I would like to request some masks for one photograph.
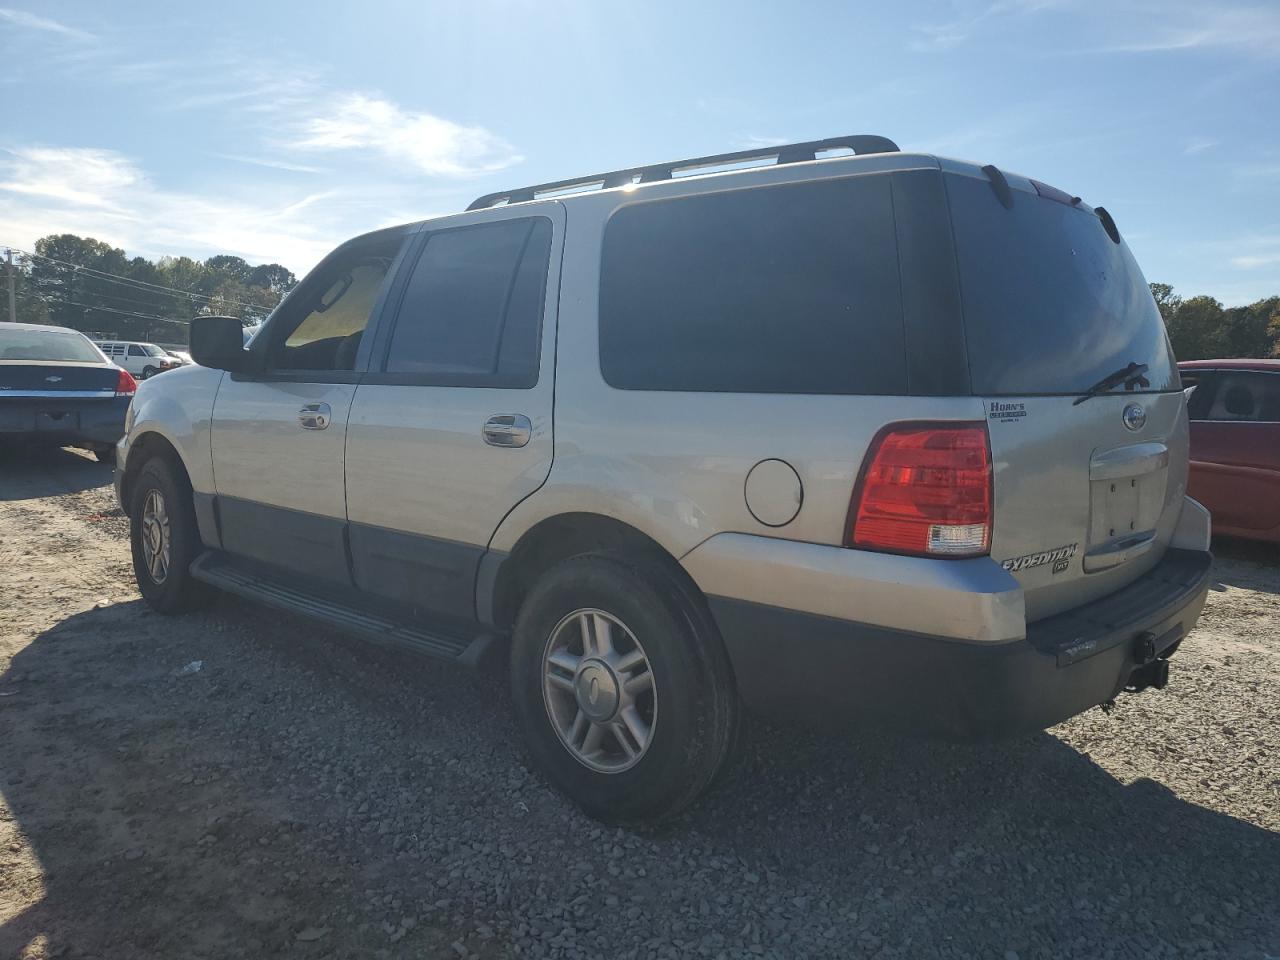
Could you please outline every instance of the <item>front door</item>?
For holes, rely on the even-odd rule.
[[[414,245],[398,310],[381,321],[370,369],[355,394],[347,436],[347,505],[354,577],[361,590],[432,613],[473,618],[476,567],[502,517],[543,483],[551,467],[556,287],[564,218],[560,204],[550,203],[508,211],[497,210],[478,221],[473,213],[462,227],[445,220],[433,223]]]
[[[409,234],[403,228],[352,241],[328,256],[284,303],[253,343],[257,373],[226,375],[217,393],[211,427],[212,454],[222,547],[226,552],[312,578],[350,584],[345,543],[344,463],[347,422],[359,378],[367,356],[363,334],[380,302],[398,255]]]

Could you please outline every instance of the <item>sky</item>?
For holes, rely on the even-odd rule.
[[[948,3],[608,2],[561,0],[363,2],[67,2],[0,0],[0,245],[29,250],[38,237],[61,231],[92,236],[144,256],[238,254],[253,262],[280,262],[301,275],[338,242],[373,228],[458,211],[485,192],[646,163],[853,133],[880,133],[907,149],[985,162],[1050,183],[1112,212],[1149,280],[1171,283],[1183,295],[1209,294],[1232,306],[1280,292],[1280,3],[1189,0],[1004,0]]]

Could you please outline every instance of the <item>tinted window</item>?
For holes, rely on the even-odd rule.
[[[141,357],[147,355],[141,347],[137,345],[130,345],[128,348],[128,356]]]
[[[1015,191],[1013,209],[1003,208],[988,181],[949,175],[946,181],[951,205],[973,392],[980,395],[1078,393],[1132,361],[1149,365],[1150,391],[1178,389],[1178,376],[1162,321],[1145,280],[1125,243],[1113,244],[1097,215],[1067,204]]]
[[[620,209],[609,221],[604,240],[599,305],[601,369],[608,384],[626,389],[784,393],[895,394],[906,393],[905,355],[894,224],[888,176],[874,176],[742,190],[644,203]]]
[[[1197,386],[1189,412],[1192,419],[1231,422],[1280,422],[1280,374],[1244,371],[1222,371],[1213,375],[1210,382]],[[1196,397],[1202,390],[1206,391],[1202,397]]]
[[[50,361],[101,363],[105,360],[89,340],[79,333],[32,329],[26,330],[9,328],[0,330],[0,360],[31,361]]]
[[[410,278],[397,316],[386,365],[388,373],[419,374],[442,383],[523,387],[535,385],[538,375],[539,334],[551,240],[551,222],[544,218],[528,218],[442,231],[430,235]]]
[[[360,342],[391,266],[403,242],[403,236],[398,233],[378,235],[349,244],[322,262],[287,301],[287,309],[272,332],[276,342],[270,363],[275,369],[324,371],[353,369]]]

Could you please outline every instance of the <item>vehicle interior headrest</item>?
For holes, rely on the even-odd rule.
[[[1229,388],[1225,393],[1224,402],[1227,412],[1233,416],[1245,417],[1251,415],[1254,410],[1254,399],[1251,391],[1245,387],[1237,385]]]

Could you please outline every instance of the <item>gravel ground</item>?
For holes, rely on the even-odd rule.
[[[1280,957],[1280,550],[1220,542],[1216,581],[1201,627],[1181,648],[1170,689],[1123,699],[1109,715],[1098,709],[1045,733],[1000,745],[965,746],[752,727],[737,774],[695,810],[659,832],[603,829],[556,795],[524,763],[501,676],[478,675],[361,643],[235,600],[175,621],[151,614],[137,598],[128,561],[127,526],[111,500],[109,471],[74,451],[49,451],[0,463],[0,958],[351,957],[779,957]]]

